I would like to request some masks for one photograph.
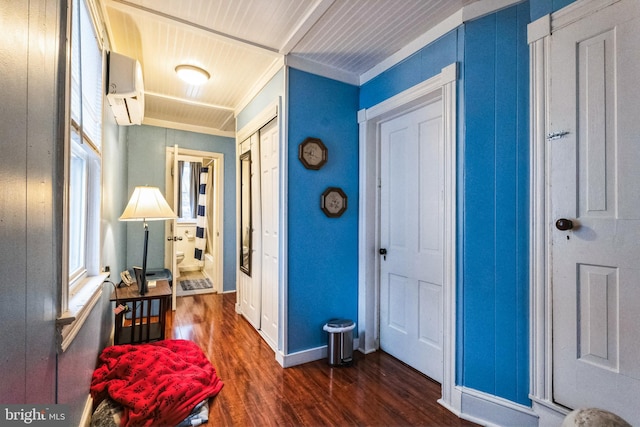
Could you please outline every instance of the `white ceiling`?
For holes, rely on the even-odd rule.
[[[129,0],[100,0],[112,50],[139,60],[143,70],[145,93],[145,124],[156,125],[231,136],[235,131],[235,116],[267,81],[286,63],[358,85],[391,57],[419,41],[476,0]],[[180,64],[198,65],[211,73],[211,79],[202,86],[189,86],[178,79],[173,69]],[[502,4],[515,2],[507,0],[480,0]]]

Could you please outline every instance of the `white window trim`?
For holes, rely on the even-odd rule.
[[[64,155],[64,178],[65,186],[63,198],[63,232],[61,276],[60,287],[59,315],[56,321],[58,352],[61,353],[67,350],[79,332],[95,306],[101,299],[103,288],[103,284],[111,274],[107,272],[98,272],[99,266],[87,260],[87,271],[76,284],[70,287],[68,261],[69,251],[68,244],[69,222],[69,192],[66,186],[70,178],[71,130],[71,59],[72,55],[67,55],[67,61],[64,66],[66,71],[65,96],[68,101],[65,108]],[[94,247],[99,253],[101,232],[100,227],[100,219],[87,229],[87,245]],[[99,161],[99,176],[94,175],[95,168],[89,171],[89,181],[98,180],[101,187],[102,169],[100,151],[89,141],[90,149],[98,155],[98,159],[88,159],[89,162]],[[72,5],[67,7],[67,15],[66,20],[67,43],[65,47],[69,52],[71,45]],[[86,0],[86,4],[90,13],[96,34],[101,34],[98,30],[96,8],[93,0]],[[93,202],[94,208],[101,217],[102,208],[100,200]],[[104,70],[104,45],[99,36],[98,47],[103,53],[102,65]],[[95,211],[89,211],[88,215],[96,215]],[[100,263],[100,254],[96,262]],[[97,197],[94,193],[90,197]]]
[[[101,298],[102,294],[102,285],[109,276],[109,272],[105,272],[95,276],[87,277],[77,288],[77,292],[71,297],[67,308],[57,320],[58,340],[58,350],[62,352],[66,351],[79,332],[90,313],[93,308]]]

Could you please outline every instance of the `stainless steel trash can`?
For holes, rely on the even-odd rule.
[[[347,319],[331,319],[324,325],[323,330],[328,332],[328,363],[333,366],[348,365],[352,363],[353,357],[353,330],[355,327],[355,322]]]

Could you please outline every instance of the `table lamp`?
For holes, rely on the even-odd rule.
[[[147,291],[146,269],[147,263],[147,257],[148,239],[149,231],[147,221],[173,219],[177,217],[157,187],[141,186],[137,186],[134,191],[124,211],[118,220],[125,221],[143,221],[145,234],[144,240],[143,259],[141,279],[138,285],[140,294],[145,295]]]

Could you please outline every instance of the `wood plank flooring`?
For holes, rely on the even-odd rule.
[[[169,316],[168,338],[191,340],[199,344],[211,361],[225,385],[221,392],[210,402],[209,425],[236,426],[330,426],[364,425],[373,426],[472,426],[476,424],[459,419],[436,402],[441,392],[440,385],[381,351],[366,355],[355,351],[353,367],[332,367],[327,364],[326,359],[284,369],[276,362],[274,352],[246,320],[235,312],[236,293],[196,295],[178,298],[177,310]]]

